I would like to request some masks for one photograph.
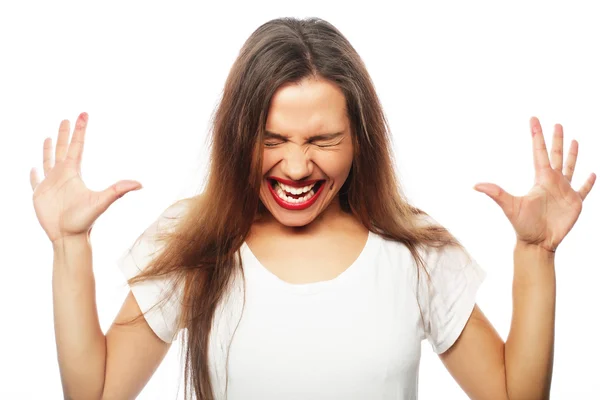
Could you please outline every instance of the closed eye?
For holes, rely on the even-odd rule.
[[[337,146],[344,141],[344,131],[342,130],[334,133],[326,133],[313,136],[307,141],[307,144],[311,144],[321,148],[329,148]],[[266,130],[265,133],[265,138],[264,147],[275,147],[285,143],[290,139],[288,136]]]
[[[315,145],[321,148],[326,148],[335,146],[335,144],[321,145],[323,144],[317,144]]]
[[[318,147],[323,148],[333,147],[339,145],[341,141],[333,142],[332,142],[315,141],[310,143]]]
[[[272,141],[270,142],[266,142],[264,143],[265,147],[274,147],[279,145],[285,142],[281,141],[277,142],[272,142]]]

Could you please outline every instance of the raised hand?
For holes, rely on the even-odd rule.
[[[566,162],[563,169],[563,127],[559,124],[555,125],[550,161],[539,120],[535,117],[531,117],[530,123],[533,145],[533,153],[535,172],[535,182],[531,190],[524,196],[512,196],[497,185],[490,183],[480,183],[475,185],[474,189],[487,195],[499,205],[514,227],[517,236],[517,240],[523,243],[537,245],[548,251],[554,252],[558,246],[575,224],[582,210],[582,203],[593,187],[596,177],[593,172],[577,192],[572,188],[571,182],[578,154],[578,144],[574,139],[571,143]]]
[[[51,241],[55,243],[64,238],[74,236],[88,236],[96,219],[115,201],[130,191],[139,189],[143,186],[137,181],[127,180],[119,181],[108,188],[99,192],[88,189],[81,178],[81,163],[88,117],[87,113],[81,113],[76,122],[72,138],[69,144],[70,125],[68,120],[63,120],[60,125],[54,157],[53,153],[52,138],[45,138],[43,149],[43,165],[44,177],[41,181],[35,168],[30,171],[30,181],[33,191],[33,204],[38,220]]]

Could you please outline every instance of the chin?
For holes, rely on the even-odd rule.
[[[271,213],[276,220],[281,224],[288,227],[303,227],[308,225],[316,219],[316,215],[304,215],[304,216],[296,214],[297,215],[288,215],[289,212],[285,212],[281,213],[271,211]]]

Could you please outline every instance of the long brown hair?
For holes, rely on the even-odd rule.
[[[356,217],[371,231],[404,244],[411,252],[419,269],[427,270],[418,249],[426,247],[462,246],[446,229],[436,224],[422,224],[424,212],[408,203],[396,177],[389,135],[390,130],[372,81],[362,60],[346,38],[331,24],[321,19],[279,18],[263,24],[245,42],[227,77],[220,102],[213,115],[210,167],[206,186],[202,194],[185,200],[188,208],[177,222],[175,230],[161,233],[162,250],[139,275],[129,280],[130,285],[152,278],[169,277],[182,291],[182,309],[179,328],[184,328],[185,378],[185,394],[187,399],[190,390],[200,400],[214,400],[208,361],[208,342],[215,309],[225,294],[236,272],[241,272],[240,248],[248,234],[254,219],[262,210],[259,198],[264,131],[271,98],[281,85],[312,77],[329,80],[337,85],[344,94],[353,136],[354,157],[350,175],[340,191],[340,201],[343,209]]]

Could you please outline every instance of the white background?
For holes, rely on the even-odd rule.
[[[600,172],[600,73],[600,26],[593,2],[476,2],[363,2],[321,1],[279,2],[262,0],[242,3],[159,2],[2,2],[0,9],[0,174],[2,274],[0,280],[0,399],[62,399],[54,340],[51,283],[52,250],[32,210],[29,168],[41,167],[43,139],[50,136],[55,140],[61,118],[73,121],[82,110],[90,114],[83,168],[84,179],[90,188],[100,190],[120,179],[138,179],[145,187],[120,199],[97,222],[92,235],[99,315],[102,327],[107,330],[128,290],[114,262],[148,225],[174,200],[193,194],[205,175],[207,125],[230,67],[244,41],[260,24],[279,16],[318,16],[331,22],[344,33],[367,63],[392,128],[398,166],[404,187],[412,202],[434,216],[460,239],[489,274],[478,295],[478,303],[505,340],[510,329],[513,231],[499,207],[484,195],[471,189],[476,182],[495,182],[513,194],[526,194],[533,179],[529,116],[538,115],[549,143],[554,123],[563,123],[566,146],[573,137],[580,142],[580,156],[573,182],[577,190],[591,172]],[[556,344],[552,397],[556,399],[592,398],[598,394],[598,320],[600,265],[598,257],[599,188],[594,188],[574,229],[559,248],[556,261],[558,285]],[[424,341],[419,390],[421,399],[463,399],[467,398]],[[174,399],[181,369],[175,345],[139,399]]]

